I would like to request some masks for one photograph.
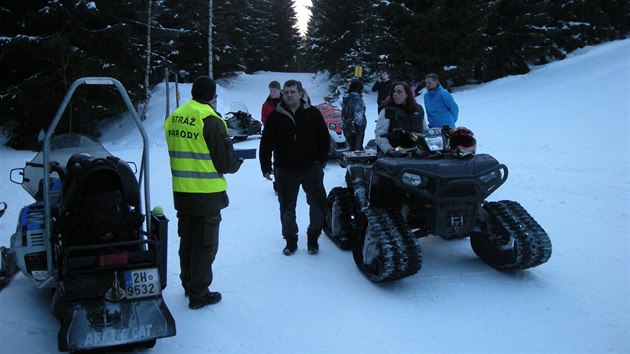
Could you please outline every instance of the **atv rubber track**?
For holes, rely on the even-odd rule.
[[[422,263],[421,248],[419,242],[414,236],[399,212],[369,207],[362,210],[366,219],[364,230],[353,250],[354,261],[364,275],[374,282],[386,282],[398,280],[415,274],[420,270]],[[373,258],[366,264],[363,256],[367,253]],[[366,240],[371,243],[366,245]]]
[[[326,221],[324,225],[323,230],[330,239],[341,249],[348,250],[352,249],[353,244],[352,240],[355,239],[358,228],[356,220],[355,209],[352,194],[349,189],[341,187],[334,187],[329,193],[326,203]],[[337,235],[332,228],[332,222],[337,215],[340,226]]]
[[[531,268],[547,262],[551,256],[552,246],[549,236],[527,211],[518,203],[514,201],[486,202],[482,207],[488,215],[489,230],[472,234],[470,240],[473,250],[480,258],[493,267],[500,270],[511,270]]]

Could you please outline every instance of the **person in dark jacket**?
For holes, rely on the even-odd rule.
[[[349,146],[349,151],[359,150],[363,150],[363,144],[367,122],[365,114],[365,105],[362,97],[363,89],[363,84],[361,80],[357,79],[353,79],[350,84],[347,92],[342,98],[342,107],[343,131]]]
[[[178,233],[180,237],[179,255],[181,272],[180,277],[186,296],[189,296],[189,308],[196,309],[219,302],[223,296],[218,292],[211,292],[209,288],[213,279],[212,265],[218,250],[219,242],[219,226],[221,219],[220,211],[228,206],[229,200],[226,192],[227,184],[223,174],[238,172],[243,160],[236,157],[225,121],[218,116],[212,107],[216,100],[216,83],[208,76],[200,76],[194,80],[192,88],[192,99],[175,110],[166,120],[164,125],[170,160],[174,203],[178,220]]]
[[[283,84],[283,100],[268,117],[260,142],[259,156],[262,173],[266,179],[272,180],[271,175],[275,176],[279,204],[283,238],[287,241],[283,253],[290,256],[297,250],[298,234],[298,226],[296,222],[296,206],[300,184],[305,192],[309,210],[310,221],[307,231],[308,240],[307,245],[310,254],[315,254],[319,252],[318,238],[324,226],[326,193],[323,183],[324,167],[330,146],[330,137],[324,120],[319,110],[305,101],[301,81],[289,80]]]
[[[405,82],[397,82],[392,85],[390,94],[383,104],[384,108],[379,115],[375,130],[375,141],[380,154],[384,154],[390,156],[399,156],[402,154],[395,148],[400,145],[404,145],[404,141],[401,141],[394,137],[393,138],[391,133],[397,130],[403,130],[409,132],[423,132],[426,128],[426,124],[424,120],[424,109],[415,100],[411,86]]]
[[[264,125],[268,116],[282,100],[281,87],[279,82],[274,80],[270,82],[268,86],[269,94],[262,106],[261,115],[261,121],[263,125]]]
[[[390,93],[392,81],[389,77],[388,72],[384,71],[379,75],[377,80],[371,89],[372,92],[378,92],[377,101],[378,113],[380,113],[383,107],[383,103],[387,98]]]

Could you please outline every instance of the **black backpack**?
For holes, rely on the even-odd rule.
[[[72,156],[67,163],[61,198],[61,227],[62,239],[66,247],[99,244],[137,239],[144,218],[140,213],[140,195],[138,183],[132,170],[126,162],[116,157],[96,158],[86,153],[79,153]]]

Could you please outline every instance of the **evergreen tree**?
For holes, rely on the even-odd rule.
[[[270,0],[259,0],[257,1],[247,1],[247,9],[248,19],[244,25],[247,38],[247,49],[244,54],[245,60],[245,67],[248,72],[251,72],[265,69],[269,60],[269,55],[271,51],[272,39],[272,34],[269,28],[269,23],[271,19],[271,4]]]
[[[527,63],[527,59],[523,54],[523,50],[527,45],[529,38],[528,28],[531,6],[521,1],[511,0],[499,0],[494,7],[491,8],[489,13],[485,31],[487,40],[482,77],[484,81],[491,80],[511,74],[523,74],[529,71]]]
[[[271,42],[268,57],[268,61],[265,69],[273,71],[286,71],[299,70],[296,66],[297,58],[297,53],[300,43],[299,31],[297,27],[297,16],[293,4],[293,0],[271,0],[271,11],[269,21],[266,26],[270,29],[269,38]]]
[[[563,1],[543,0],[522,1],[518,0],[479,1],[463,0],[400,0],[378,1],[366,6],[373,10],[362,14],[359,21],[352,10],[353,0],[339,4],[328,0],[313,1],[313,19],[310,23],[305,45],[313,70],[328,70],[333,75],[347,76],[350,63],[363,62],[369,67],[368,73],[387,68],[394,79],[416,81],[428,72],[437,72],[447,86],[484,82],[507,75],[527,73],[531,65],[537,65],[561,58],[568,52],[582,46],[623,37],[627,34],[630,26],[629,2],[609,0],[567,0]],[[366,27],[358,25],[367,18],[371,26]],[[352,37],[354,43],[348,44],[346,37]],[[334,16],[343,12],[343,19]]]
[[[318,70],[328,70],[334,73],[338,73],[344,70],[346,65],[340,61],[349,47],[351,47],[354,39],[351,31],[353,19],[357,16],[356,1],[352,0],[341,2],[334,0],[313,0],[311,19],[307,28],[306,41],[307,45],[306,50],[307,57],[310,62],[312,68]]]
[[[246,71],[247,68],[245,59],[245,55],[249,49],[247,28],[248,29],[247,21],[251,21],[248,4],[247,0],[214,0],[213,3],[215,7],[214,32],[214,50],[215,73],[228,73],[238,71]]]
[[[409,6],[403,1],[392,1],[384,3],[377,7],[379,13],[383,19],[380,23],[383,27],[381,29],[382,34],[377,42],[376,49],[376,54],[378,57],[378,70],[387,70],[394,81],[404,80],[409,81],[413,78],[412,69],[419,66],[419,59],[423,53],[430,49],[419,44],[418,40],[425,37],[418,36],[419,33],[427,33],[420,26],[428,26],[429,24],[420,13],[415,11],[413,7],[420,7],[422,3],[414,3]]]
[[[549,15],[552,22],[551,26],[556,30],[551,35],[551,41],[565,54],[574,50],[592,43],[598,43],[623,37],[619,33],[615,26],[617,24],[621,26],[622,22],[618,23],[619,19],[619,15],[614,11],[622,11],[624,2],[625,4],[625,16],[627,20],[629,15],[628,6],[628,2],[620,1],[565,0],[561,1],[552,1],[546,2],[547,7],[546,11]],[[626,22],[626,29],[628,25]]]
[[[160,10],[156,15],[157,27],[161,29],[154,42],[163,47],[164,66],[168,67],[170,71],[176,71],[181,81],[191,81],[198,75],[208,75],[208,18],[209,14],[208,7],[210,3],[206,0],[191,0],[184,2],[176,0],[164,0]],[[213,0],[215,8],[221,1]]]
[[[346,35],[349,39],[348,44],[339,61],[339,65],[341,69],[340,76],[347,79],[354,76],[354,69],[358,66],[363,68],[363,76],[368,76],[377,69],[374,68],[374,51],[376,46],[376,42],[379,38],[379,33],[374,31],[375,25],[377,18],[374,14],[374,7],[375,1],[366,0],[358,1],[348,2],[349,13],[347,30]]]
[[[142,95],[143,69],[143,51],[146,27],[138,16],[143,5],[132,1],[104,1],[100,3],[50,0],[33,3],[12,1],[4,4],[0,12],[2,28],[0,47],[0,65],[11,70],[3,76],[0,88],[0,101],[5,108],[0,114],[0,122],[9,136],[8,145],[17,148],[36,148],[38,131],[46,130],[68,88],[74,80],[86,76],[109,76],[117,78],[125,85],[132,100]],[[96,135],[94,121],[107,118],[124,110],[123,102],[116,95],[103,95],[102,87],[81,89],[76,95],[68,114],[70,118],[62,121],[58,129]]]
[[[309,70],[328,71],[336,81],[351,78],[355,66],[362,65],[367,82],[375,72],[386,69],[395,80],[419,81],[427,72],[437,72],[446,86],[484,82],[507,75],[526,73],[532,66],[563,58],[568,52],[583,46],[626,37],[630,29],[630,2],[615,0],[457,0],[344,0],[313,0],[312,15],[305,38],[298,36],[296,15],[292,0],[213,0],[212,48],[208,47],[209,2],[205,0],[176,1],[172,0],[43,0],[27,1],[5,0],[0,7],[0,63],[5,70],[0,82],[0,126],[9,136],[8,146],[36,148],[38,131],[47,128],[63,96],[73,81],[84,76],[109,76],[119,79],[126,87],[133,102],[137,103],[144,99],[148,21],[151,29],[150,85],[161,81],[164,68],[178,71],[181,81],[189,81],[200,75],[208,74],[208,56],[211,49],[214,77],[238,71],[275,70]],[[58,130],[87,133],[96,136],[94,121],[113,117],[126,108],[116,94],[104,95],[102,87],[78,90],[68,113]],[[152,16],[148,19],[149,3]]]
[[[310,67],[316,70],[328,70],[334,75],[338,75],[342,78],[349,78],[353,76],[355,66],[363,66],[366,70],[366,74],[372,71],[378,64],[375,59],[374,51],[378,40],[378,34],[375,30],[374,22],[377,21],[373,14],[376,1],[349,0],[341,3],[336,1],[326,0],[314,0],[312,10],[311,21],[309,21],[304,50]]]

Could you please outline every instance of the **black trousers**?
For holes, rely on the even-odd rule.
[[[202,296],[206,294],[213,279],[212,265],[218,252],[219,242],[219,229],[221,218],[220,209],[209,214],[203,215],[194,215],[178,213],[178,232],[180,239],[179,255],[181,272],[180,277],[182,285],[189,294],[194,297]]]
[[[280,206],[280,216],[282,227],[282,235],[286,238],[292,238],[297,235],[299,230],[296,220],[296,207],[299,189],[301,185],[306,195],[307,204],[309,205],[309,225],[307,229],[307,233],[319,236],[322,230],[325,220],[325,211],[326,193],[323,182],[324,174],[322,164],[315,164],[305,171],[301,171],[279,168],[275,168],[275,174],[277,185],[278,198]]]
[[[352,151],[362,150],[364,149],[363,145],[365,133],[365,127],[358,127],[352,131],[344,131],[344,135],[349,146],[349,150]]]

